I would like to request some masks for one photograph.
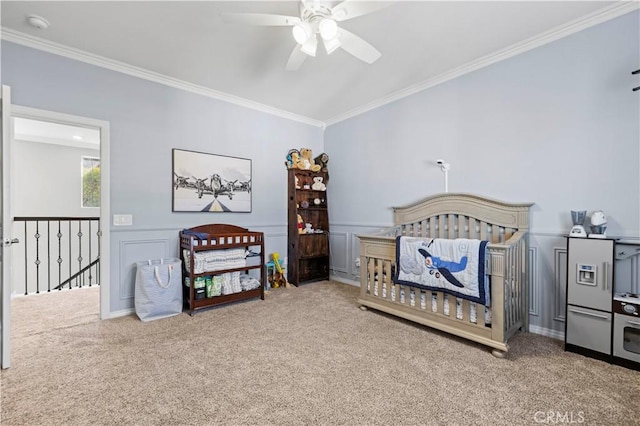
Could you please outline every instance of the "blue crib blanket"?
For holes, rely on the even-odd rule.
[[[399,236],[396,240],[396,273],[394,277],[394,283],[435,291],[442,291],[490,307],[489,277],[486,273],[486,246],[488,241],[469,239],[434,239]]]

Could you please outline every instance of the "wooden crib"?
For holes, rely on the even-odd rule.
[[[361,288],[358,300],[363,310],[370,308],[388,313],[492,347],[494,356],[502,357],[508,349],[507,340],[519,329],[528,332],[528,239],[529,209],[532,203],[507,203],[469,194],[445,193],[430,197],[406,206],[393,208],[395,227],[375,235],[360,235]],[[491,279],[490,294],[492,307],[486,308],[464,299],[458,299],[454,296],[394,283],[392,279],[395,269],[396,250],[395,243],[397,236],[407,236],[431,238],[463,238],[487,240],[488,273]]]

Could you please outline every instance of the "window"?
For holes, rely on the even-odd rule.
[[[100,159],[93,157],[82,157],[82,208],[100,207]]]

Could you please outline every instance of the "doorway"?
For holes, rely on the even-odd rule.
[[[18,236],[22,230],[24,240],[20,248],[15,246],[12,265],[20,258],[23,264],[22,268],[13,268],[12,296],[59,291],[57,287],[72,288],[99,285],[99,318],[104,319],[109,317],[109,129],[108,122],[13,105],[11,116],[11,150],[12,164],[10,185],[13,218],[23,220],[14,222],[14,229]],[[27,224],[26,218],[48,219],[57,217],[76,221],[45,220]],[[37,173],[33,172],[35,167],[39,168]]]

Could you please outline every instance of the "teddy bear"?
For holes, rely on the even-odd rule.
[[[312,178],[314,182],[311,187],[313,190],[324,191],[326,190],[326,186],[323,181],[323,177],[321,176],[316,176]]]
[[[304,222],[301,215],[299,213],[297,216],[297,226],[298,232],[299,234],[303,234],[307,232],[305,230],[304,227]]]
[[[321,167],[320,165],[315,164],[314,160],[312,156],[312,150],[308,148],[300,148],[300,160],[303,165],[304,170],[310,170],[315,172],[320,171]]]
[[[326,173],[328,172],[328,168],[327,163],[328,165],[329,158],[328,154],[324,153],[322,153],[314,159],[315,164],[317,164],[321,166],[321,171]]]

